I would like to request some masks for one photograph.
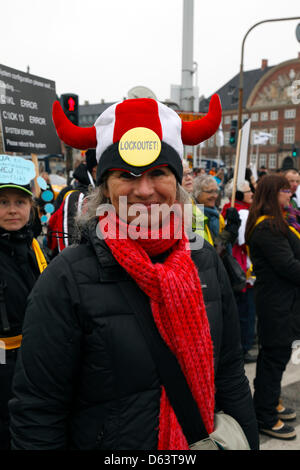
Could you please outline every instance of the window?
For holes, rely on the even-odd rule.
[[[277,167],[277,155],[275,154],[270,154],[269,157],[269,168],[272,169],[276,169]]]
[[[233,85],[229,85],[228,92],[227,91],[228,95],[233,95],[236,90],[236,86]]]
[[[277,143],[278,129],[276,128],[272,128],[271,127],[270,132],[272,135],[273,136],[269,139],[269,143],[272,145],[276,145]]]
[[[287,119],[292,119],[296,118],[296,109],[286,109],[284,112],[284,118]]]
[[[250,163],[252,164],[256,164],[256,154],[251,154],[250,157]]]
[[[249,119],[249,115],[247,114],[242,114],[242,121],[247,120]]]
[[[251,115],[251,119],[253,122],[257,122],[258,121],[258,117],[259,117],[258,113],[252,113]]]
[[[293,127],[285,127],[284,130],[284,142],[285,144],[294,143],[295,141],[295,128]]]
[[[268,119],[268,112],[262,112],[261,111],[260,116],[261,121],[267,121]]]
[[[228,115],[224,117],[224,125],[232,124],[231,123],[231,116],[228,116]]]
[[[259,159],[259,165],[260,167],[265,166],[266,168],[267,156],[266,154],[265,154],[260,154]]]
[[[270,119],[273,120],[278,120],[278,111],[276,110],[274,110],[270,112]]]

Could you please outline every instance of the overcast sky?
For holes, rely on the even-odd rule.
[[[30,67],[30,73],[56,81],[57,94],[72,92],[79,94],[81,104],[86,100],[91,103],[122,100],[131,88],[138,85],[149,87],[160,101],[170,97],[170,84],[181,84],[183,0],[4,0],[0,3],[1,27],[1,64],[23,71]],[[239,72],[241,45],[244,35],[253,24],[264,19],[300,16],[300,0],[194,0],[194,61],[198,63],[198,86],[201,95],[209,96]],[[300,45],[296,38],[295,29],[300,20],[261,25],[252,31],[246,40],[244,70],[259,68],[263,58],[268,59],[270,66],[298,56]]]

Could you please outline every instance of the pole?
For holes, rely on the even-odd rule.
[[[242,42],[241,55],[240,71],[239,84],[239,94],[238,117],[238,129],[241,129],[242,125],[242,121],[243,99],[243,76],[244,54],[244,48],[246,39],[251,31],[256,27],[264,23],[277,22],[284,21],[299,20],[300,18],[300,17],[288,17],[290,18],[285,18],[269,19],[261,21],[253,25],[247,32],[244,37]]]
[[[236,190],[238,173],[240,156],[240,149],[241,143],[242,129],[239,129],[238,136],[237,149],[236,154],[235,165],[233,183],[233,188],[231,202],[231,207],[234,207],[235,201]]]
[[[39,169],[38,162],[38,158],[36,154],[31,154],[31,158],[33,163],[34,163],[35,169],[34,188],[35,196],[37,199],[40,195],[41,190],[37,180],[39,176]]]
[[[180,106],[183,111],[194,111],[193,86],[193,75],[195,72],[193,58],[193,34],[194,12],[194,0],[184,0],[183,7],[183,32],[182,55],[182,64],[181,87]]]
[[[72,147],[68,146],[66,146],[66,168],[67,184],[69,185],[71,181],[71,172],[73,169],[73,158]]]

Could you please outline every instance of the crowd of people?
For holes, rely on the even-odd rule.
[[[87,149],[84,160],[74,172],[73,181],[56,196],[46,235],[38,232],[35,220],[45,210],[43,201],[34,197],[31,186],[12,181],[0,183],[0,249],[2,257],[0,287],[0,349],[5,349],[5,361],[0,364],[0,448],[36,450],[81,449],[124,450],[188,450],[192,444],[177,412],[182,390],[163,368],[168,353],[180,368],[208,434],[214,431],[216,412],[221,411],[235,419],[252,450],[259,450],[259,432],[281,439],[295,439],[295,430],[288,422],[296,418],[296,411],[285,406],[281,396],[281,379],[292,352],[291,343],[300,337],[300,250],[299,171],[292,169],[272,174],[261,168],[256,181],[248,168],[244,180],[233,189],[232,170],[209,171],[191,168],[183,156],[183,144],[194,145],[209,138],[219,127],[221,112],[218,98],[213,96],[207,116],[188,128],[173,110],[152,100],[128,100],[105,111],[98,120],[96,130],[71,128],[57,103],[52,115],[59,136],[67,145]],[[152,130],[150,152],[124,153],[123,137],[137,130],[142,132]],[[253,398],[244,366],[248,362],[257,362]],[[151,339],[157,335],[162,354],[158,368]],[[188,222],[181,212],[185,204],[191,204],[193,216]],[[258,357],[253,352],[254,344],[258,346]],[[230,201],[235,190],[234,204]]]
[[[300,188],[300,172],[294,168],[283,169],[270,173],[263,167],[258,173],[259,177],[255,180],[250,169],[246,171],[246,179],[237,184],[234,206],[238,214],[239,224],[233,226],[239,230],[230,241],[232,254],[246,274],[246,284],[243,289],[234,292],[239,315],[241,338],[245,363],[257,362],[256,375],[254,382],[254,401],[260,432],[280,439],[296,437],[295,429],[284,421],[293,421],[296,417],[295,410],[284,406],[281,399],[281,379],[292,352],[291,344],[300,336],[300,287],[298,274],[300,269],[299,243],[300,237],[300,211],[298,195]],[[183,179],[183,185],[196,203],[202,204],[204,219],[206,239],[217,248],[216,238],[226,230],[224,221],[228,221],[228,210],[232,211],[231,204],[233,185],[233,179],[224,184],[224,178],[220,181],[216,175],[204,174],[197,176],[198,171],[186,170],[189,174],[188,185]],[[258,345],[259,354],[251,353],[251,349],[256,350]],[[223,194],[223,198],[217,198]]]

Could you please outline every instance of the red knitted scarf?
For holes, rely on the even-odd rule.
[[[212,342],[198,273],[190,254],[188,242],[181,221],[174,215],[170,224],[170,239],[163,239],[162,231],[158,230],[155,234],[148,232],[149,238],[145,239],[145,230],[141,229],[141,238],[134,240],[128,238],[124,239],[124,234],[128,233],[128,226],[114,215],[110,213],[109,218],[99,217],[99,225],[107,244],[116,260],[129,274],[149,297],[154,319],[161,336],[172,351],[176,356],[199,408],[204,423],[209,434],[213,431],[214,411],[214,385],[213,352]],[[167,397],[163,386],[160,405],[158,450],[188,450],[188,444]],[[169,254],[164,262],[153,264],[150,258],[169,251]],[[175,238],[179,230],[182,234],[181,239]],[[116,232],[109,227],[116,227]]]

